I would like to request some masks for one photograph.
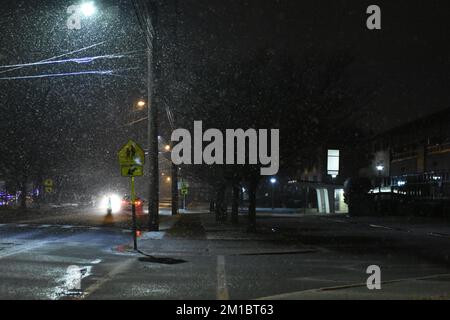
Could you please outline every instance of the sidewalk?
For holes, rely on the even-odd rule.
[[[159,232],[146,232],[139,240],[139,249],[149,255],[164,256],[190,256],[243,255],[281,254],[315,252],[316,249],[302,244],[297,241],[291,241],[285,238],[273,230],[261,228],[255,233],[248,233],[246,230],[246,220],[241,217],[239,225],[233,225],[229,222],[216,222],[214,215],[207,213],[193,213],[189,214],[183,214],[173,217],[167,217]]]
[[[429,235],[438,237],[449,238],[450,240],[450,220],[447,218],[437,217],[433,218],[427,217],[403,216],[385,216],[381,217],[377,216],[365,217],[355,217],[349,218],[346,216],[333,215],[335,216],[324,216],[339,222],[348,222],[354,224],[367,225],[373,228],[391,230],[420,235]]]

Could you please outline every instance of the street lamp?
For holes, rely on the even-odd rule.
[[[170,145],[167,145],[164,147],[165,151],[169,152],[171,149]]]
[[[378,171],[379,183],[379,193],[381,193],[381,175],[384,169],[384,165],[382,164],[378,164],[376,167],[377,173]]]
[[[136,105],[137,107],[137,109],[142,110],[143,110],[146,105],[146,102],[143,100],[139,100]]]
[[[275,185],[277,181],[276,178],[274,178],[274,177],[270,179],[270,182],[272,186],[272,210],[274,210],[274,199]]]
[[[82,12],[84,16],[89,17],[95,14],[97,9],[93,3],[94,2],[84,2],[86,3],[82,3],[80,7],[81,11]]]

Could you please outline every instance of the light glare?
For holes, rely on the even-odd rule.
[[[108,209],[109,201],[109,199],[111,199],[111,203],[112,213],[117,213],[120,211],[121,207],[121,199],[118,195],[114,194],[109,194],[111,195],[105,195],[100,202],[99,207],[101,209],[105,211]]]
[[[88,17],[94,15],[96,11],[96,9],[93,3],[91,2],[87,2],[89,3],[83,3],[81,6],[81,12],[82,12],[84,16]]]

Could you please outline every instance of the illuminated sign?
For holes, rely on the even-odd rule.
[[[331,175],[334,179],[339,173],[339,159],[340,151],[331,149],[329,151],[328,149],[327,162],[327,171],[328,175]]]

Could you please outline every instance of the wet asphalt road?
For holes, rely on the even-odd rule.
[[[113,252],[113,248],[129,241],[130,235],[123,230],[104,229],[93,227],[83,227],[48,225],[6,224],[0,226],[0,299],[59,299],[67,297],[73,297],[76,292],[72,292],[74,288],[68,283],[72,277],[69,266],[78,266],[86,279],[92,277],[94,267],[96,275],[105,273],[101,270],[122,262],[122,258]]]
[[[260,229],[271,231],[251,235],[241,232],[234,227],[218,225],[208,215],[187,215],[182,217],[171,231],[153,236],[147,234],[139,240],[140,248],[152,257],[134,253],[129,249],[131,235],[127,225],[127,216],[117,217],[114,223],[105,224],[102,216],[86,212],[82,217],[76,215],[44,217],[0,224],[0,299],[259,299],[347,299],[448,299],[450,295],[450,267],[448,263],[449,240],[439,227],[439,236],[430,235],[435,225],[406,225],[411,228],[400,229],[398,222],[349,220],[339,217],[259,218]],[[372,291],[366,288],[366,267],[373,264],[379,265],[382,271],[382,290]],[[73,288],[74,275],[82,279],[80,291]]]

